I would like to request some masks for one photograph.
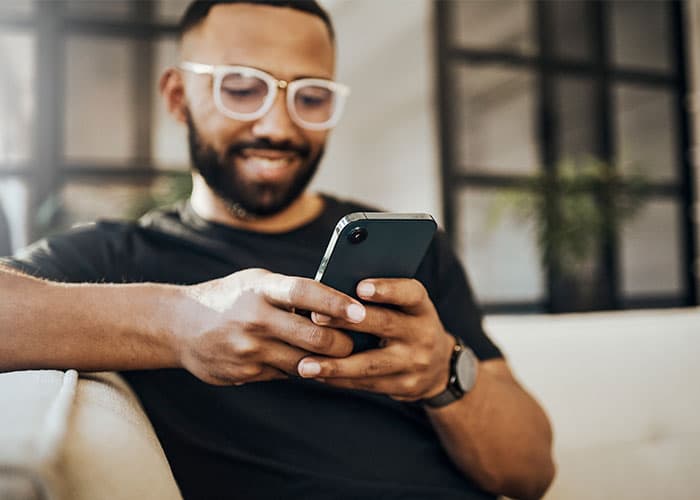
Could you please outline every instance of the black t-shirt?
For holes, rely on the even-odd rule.
[[[490,498],[460,473],[446,455],[423,409],[419,405],[400,403],[382,395],[333,388],[316,381],[293,379],[226,387],[207,385],[183,369],[122,372],[140,399],[153,424],[185,499],[241,498],[246,499],[302,498],[307,499],[465,499]],[[325,196],[325,210],[318,218],[298,229],[283,234],[262,234],[208,222],[198,217],[187,203],[149,213],[137,222],[98,222],[37,242],[10,259],[0,261],[32,275],[63,282],[151,282],[193,284],[221,277],[246,268],[259,267],[289,275],[313,278],[336,222],[345,214],[369,208]],[[481,330],[481,316],[470,291],[463,270],[442,232],[437,233],[416,276],[426,287],[448,332],[463,338],[481,360],[502,355]]]

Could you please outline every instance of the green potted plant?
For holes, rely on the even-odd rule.
[[[544,169],[523,181],[522,189],[506,191],[494,201],[489,217],[492,228],[508,211],[518,220],[533,228],[543,268],[554,278],[554,285],[550,298],[550,311],[558,312],[608,308],[611,299],[606,292],[606,272],[602,257],[604,245],[614,239],[619,229],[637,214],[642,205],[644,192],[648,185],[644,175],[638,170],[623,174],[620,169],[592,157],[562,160],[553,170]]]

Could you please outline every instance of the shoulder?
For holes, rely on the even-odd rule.
[[[77,225],[66,231],[49,235],[20,250],[11,259],[6,259],[3,263],[33,275],[58,281],[93,281],[108,280],[112,274],[111,271],[118,269],[121,253],[135,227],[133,223],[126,221],[98,221],[93,223]]]
[[[387,210],[362,202],[354,200],[341,198],[336,196],[323,193],[320,193],[326,205],[326,212],[332,213],[341,217],[353,212],[386,212]]]

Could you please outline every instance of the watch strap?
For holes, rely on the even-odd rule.
[[[456,337],[452,355],[450,361],[450,370],[448,382],[446,389],[442,392],[433,397],[422,400],[421,403],[432,408],[439,408],[447,405],[459,399],[473,387],[469,387],[466,391],[462,389],[461,383],[466,382],[458,380],[457,364],[462,356],[468,356],[474,365],[476,371],[478,360],[471,350],[460,339]],[[473,386],[474,375],[471,382]]]

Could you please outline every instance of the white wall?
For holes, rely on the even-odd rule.
[[[324,162],[314,183],[314,188],[396,211],[425,211],[431,213],[439,220],[441,216],[440,178],[436,122],[438,112],[433,90],[434,80],[433,58],[432,3],[426,0],[324,0],[324,4],[332,17],[336,29],[338,42],[338,79],[352,88],[343,119],[331,137]]]

